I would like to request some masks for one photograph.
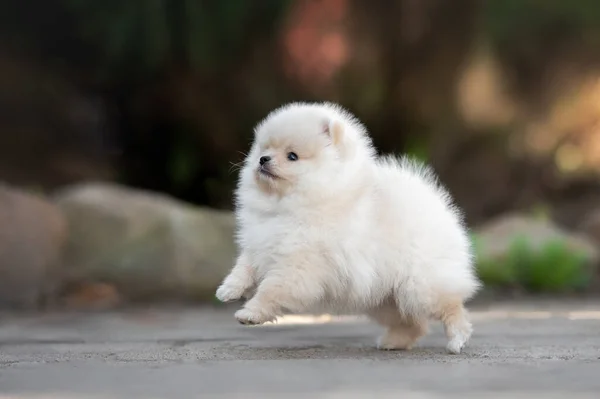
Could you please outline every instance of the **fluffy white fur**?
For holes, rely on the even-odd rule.
[[[473,330],[463,303],[477,292],[479,284],[473,270],[470,243],[459,211],[430,169],[406,158],[377,157],[365,128],[350,114],[335,104],[294,103],[275,110],[256,127],[254,142],[242,168],[236,195],[238,230],[237,241],[241,251],[236,264],[217,292],[217,297],[224,302],[247,298],[247,303],[234,315],[242,324],[263,324],[287,312],[350,314],[366,314],[387,329],[378,342],[381,349],[410,349],[427,330],[428,319],[442,320],[448,339],[447,350],[452,353],[459,353],[470,337]],[[272,158],[261,167],[260,157]]]

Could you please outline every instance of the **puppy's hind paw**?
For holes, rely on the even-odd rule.
[[[391,334],[389,331],[377,340],[377,347],[379,350],[388,351],[411,350],[414,344],[415,340],[409,337],[398,334]]]
[[[264,313],[260,312],[254,312],[246,308],[242,308],[236,312],[234,316],[240,324],[249,325],[258,325],[266,323],[274,320],[275,318]]]
[[[221,285],[216,292],[216,296],[220,301],[225,303],[229,302],[233,302],[239,300],[242,296],[244,292],[242,289],[238,289],[234,287],[227,285]]]

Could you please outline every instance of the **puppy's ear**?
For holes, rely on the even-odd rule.
[[[352,155],[352,146],[348,142],[348,137],[346,137],[346,133],[344,124],[340,120],[333,120],[327,121],[324,125],[323,131],[330,139],[334,146],[336,146],[339,152],[342,156],[347,157]]]
[[[323,129],[325,134],[329,136],[331,140],[334,145],[339,146],[342,144],[344,136],[344,128],[343,124],[339,121],[335,120],[330,120],[332,121],[327,121],[324,125]]]

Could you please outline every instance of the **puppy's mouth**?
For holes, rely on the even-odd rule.
[[[264,166],[260,166],[258,169],[258,174],[270,179],[276,180],[280,178],[280,177],[271,171],[270,168]]]

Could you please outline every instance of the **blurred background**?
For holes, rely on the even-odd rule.
[[[384,1],[331,0],[103,0],[7,0],[0,3],[0,181],[0,307],[35,307],[51,304],[66,306],[111,306],[136,301],[178,299],[212,301],[214,290],[236,257],[233,242],[232,193],[238,173],[233,165],[241,161],[252,137],[252,127],[272,109],[290,101],[337,101],[366,123],[381,153],[407,153],[431,163],[464,212],[473,236],[479,274],[494,295],[549,293],[553,295],[599,293],[597,268],[600,233],[600,2],[593,0],[406,0]]]

